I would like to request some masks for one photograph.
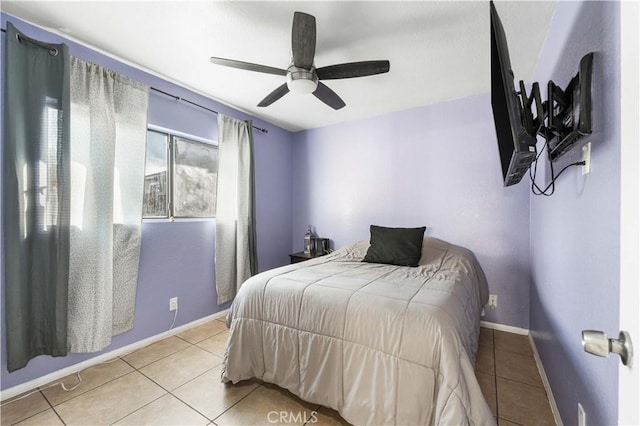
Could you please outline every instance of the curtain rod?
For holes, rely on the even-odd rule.
[[[150,89],[170,97],[175,99],[181,101],[188,103],[195,106],[213,113],[218,114],[219,112],[191,101],[190,101],[179,96],[174,95],[153,87],[150,87]],[[268,129],[258,127],[252,125],[253,128],[263,133],[268,133]]]
[[[150,89],[175,99],[176,100],[185,102],[195,106],[213,113],[218,115],[218,111],[209,108],[175,95],[174,95],[153,87],[150,87]],[[25,36],[20,36],[19,34],[15,34],[18,41],[24,40],[38,46],[49,50],[54,56],[58,54],[57,48],[53,47],[41,42],[29,38]],[[265,134],[269,132],[267,129],[258,127],[252,125],[253,128]],[[2,32],[6,33],[6,29],[2,28],[1,29]]]
[[[16,38],[18,42],[22,42],[23,40],[28,42],[39,47],[49,50],[49,53],[53,56],[57,56],[59,52],[57,48],[42,42],[35,40],[23,35],[16,33]],[[2,28],[1,28],[1,32],[6,33],[6,29]]]

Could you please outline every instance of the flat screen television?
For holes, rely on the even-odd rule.
[[[504,186],[516,185],[525,174],[536,157],[536,131],[526,127],[524,108],[520,98],[516,92],[505,32],[492,0],[490,4],[491,48],[491,100],[504,182]]]

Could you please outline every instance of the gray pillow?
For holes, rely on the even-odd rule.
[[[389,264],[403,266],[418,266],[421,257],[424,234],[426,227],[412,228],[390,228],[372,225],[370,227],[370,246],[362,262]]]

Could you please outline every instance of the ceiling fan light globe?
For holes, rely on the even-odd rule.
[[[302,79],[296,80],[290,80],[286,83],[290,91],[296,94],[309,94],[314,92],[317,88],[317,83],[312,80]]]
[[[287,86],[290,91],[297,94],[309,94],[316,91],[318,83],[318,79],[314,68],[308,70],[291,65],[288,70],[287,77]]]

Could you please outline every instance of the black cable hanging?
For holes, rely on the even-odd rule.
[[[548,142],[549,138],[546,128],[545,130],[545,143],[535,159],[533,165],[529,169],[529,173],[531,181],[531,190],[534,195],[539,195],[550,196],[554,194],[555,190],[555,182],[565,170],[573,166],[585,165],[585,161],[580,161],[568,164],[563,168],[560,171],[556,176],[554,172],[553,162],[549,157],[549,162],[551,174],[551,182],[542,190],[537,184],[535,180],[536,179],[538,160],[546,148],[548,152]],[[546,192],[551,188],[551,192]]]

